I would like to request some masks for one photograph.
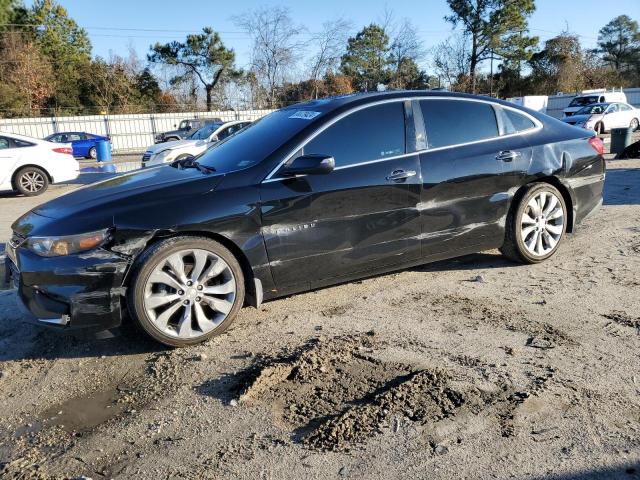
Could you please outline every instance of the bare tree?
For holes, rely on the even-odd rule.
[[[468,78],[470,65],[470,48],[468,36],[459,34],[449,38],[435,47],[432,52],[433,58],[433,66],[436,73],[446,86],[453,90],[457,89],[464,86]]]
[[[277,87],[282,84],[294,68],[304,44],[300,39],[303,28],[294,24],[290,16],[288,8],[280,7],[262,7],[233,18],[235,24],[253,38],[252,65],[251,70],[267,90],[269,106],[274,109],[277,105]]]
[[[392,31],[391,37],[390,54],[394,71],[394,77],[393,82],[396,88],[404,88],[400,79],[403,67],[408,61],[416,64],[424,58],[426,53],[418,36],[416,29],[409,19],[405,19],[400,23],[391,27],[389,27]]]
[[[314,98],[318,98],[319,86],[319,80],[329,72],[334,72],[338,68],[341,58],[345,51],[349,32],[352,28],[352,22],[344,19],[337,19],[323,23],[322,30],[312,37],[312,45],[316,46],[317,50],[311,60],[310,79],[314,85],[312,94]]]

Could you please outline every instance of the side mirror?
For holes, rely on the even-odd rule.
[[[333,171],[335,167],[335,161],[332,156],[319,154],[310,154],[298,157],[285,166],[281,172],[282,176],[310,175],[327,174]]]
[[[175,130],[177,128],[177,124],[175,124],[173,126]]]

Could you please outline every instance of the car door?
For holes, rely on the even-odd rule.
[[[634,117],[633,110],[629,105],[623,103],[619,103],[618,106],[621,118],[621,127],[628,127],[631,123]]]
[[[427,149],[420,154],[423,184],[420,206],[422,231],[422,251],[424,256],[440,255],[499,246],[504,238],[504,223],[509,206],[509,190],[520,181],[516,171],[531,161],[531,147],[522,136],[509,132],[496,115],[504,116],[502,112],[488,102],[448,98],[420,100],[420,110],[425,130]]]
[[[13,173],[14,167],[17,161],[16,149],[12,147],[12,140],[8,137],[0,136],[0,184],[7,182]]]
[[[606,130],[610,130],[612,128],[617,128],[621,126],[621,122],[620,113],[618,108],[618,104],[612,103],[606,108],[604,116],[604,121]]]
[[[287,162],[303,154],[332,155],[336,163],[335,169],[329,174],[284,178],[276,172],[261,184],[263,234],[274,279],[279,288],[303,289],[323,281],[358,274],[372,273],[420,256],[419,215],[415,206],[419,200],[420,180],[418,155],[407,151],[405,135],[405,114],[403,101],[392,101],[365,107],[349,113],[316,132],[301,149],[291,154]]]

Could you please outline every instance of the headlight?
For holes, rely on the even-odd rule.
[[[49,237],[30,237],[27,241],[27,248],[38,255],[46,257],[63,256],[90,250],[104,245],[110,238],[109,229],[99,231],[69,236]]]
[[[163,162],[170,162],[173,160],[177,153],[176,151],[169,149],[161,152],[153,159],[156,161]]]

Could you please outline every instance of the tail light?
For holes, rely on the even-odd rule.
[[[596,136],[588,138],[588,142],[591,146],[598,154],[599,155],[604,155],[604,145],[603,140]]]
[[[72,148],[68,147],[61,147],[52,149],[54,151],[52,152],[63,154],[72,155]]]

